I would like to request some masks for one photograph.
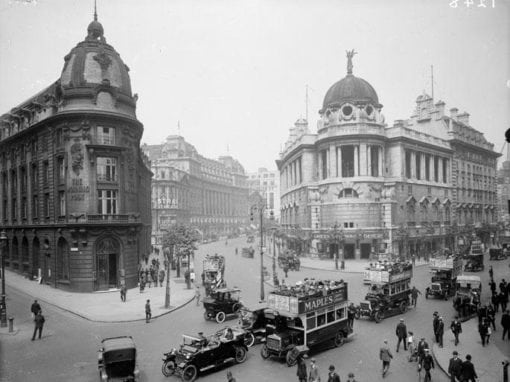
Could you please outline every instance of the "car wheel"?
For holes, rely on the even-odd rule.
[[[236,346],[235,349],[235,359],[236,363],[242,363],[246,360],[247,356],[247,352],[245,348],[241,346]]]
[[[204,318],[206,321],[209,320],[209,315],[208,311],[205,311],[204,314]]]
[[[336,347],[338,347],[344,344],[345,340],[345,336],[344,336],[343,332],[339,331],[336,335],[334,341],[335,348]]]
[[[220,311],[220,312],[217,313],[215,318],[217,323],[222,323],[224,322],[226,317],[225,313]]]
[[[255,337],[252,332],[247,332],[244,338],[244,343],[247,347],[251,347],[254,345],[255,341]]]
[[[194,365],[189,365],[185,367],[182,373],[182,380],[186,382],[192,382],[196,380],[198,374],[198,370],[196,366]]]
[[[407,309],[407,303],[406,301],[402,301],[400,304],[399,308],[401,313],[405,313]]]
[[[375,322],[378,323],[382,320],[381,314],[378,310],[377,312],[375,312],[373,317]]]
[[[285,358],[286,358],[286,363],[288,367],[291,367],[297,364],[297,357],[294,358],[292,355],[292,350],[288,351]]]
[[[174,361],[172,360],[170,361],[165,361],[162,366],[162,372],[165,377],[168,377],[174,374],[176,369],[176,365]]]
[[[264,359],[268,359],[270,355],[268,349],[266,345],[263,345],[262,349],[261,350],[261,357]]]

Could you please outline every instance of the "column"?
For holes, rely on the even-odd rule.
[[[342,177],[342,149],[340,145],[336,150],[337,152],[338,163],[337,166],[338,176],[341,177]]]
[[[354,177],[359,176],[359,156],[358,158],[359,152],[359,146],[354,146]]]
[[[365,143],[362,143],[360,146],[359,156],[360,160],[360,165],[359,163],[360,170],[360,174],[358,175],[364,176],[368,175],[367,170],[367,147]]]
[[[371,151],[372,146],[368,145],[370,146],[367,146],[367,174],[368,176],[372,176],[372,172]]]
[[[330,163],[329,161],[330,167],[330,177],[336,177],[337,175],[337,165],[336,150],[335,151],[336,147],[333,145],[331,145],[329,150],[330,156]]]
[[[412,179],[416,179],[416,153],[413,151],[409,152],[411,153],[410,158],[411,156],[411,177]]]
[[[443,159],[444,158],[440,157],[438,159],[438,182],[441,183],[443,182]]]
[[[383,147],[379,146],[377,151],[378,153],[378,175],[379,177],[383,177],[384,176],[383,172],[384,168],[384,160],[385,160],[384,156],[384,152]]]

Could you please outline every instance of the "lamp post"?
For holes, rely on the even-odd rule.
[[[265,300],[264,281],[264,277],[263,254],[263,223],[264,203],[261,197],[259,203],[252,206],[250,210],[252,217],[254,212],[258,212],[259,216],[260,226],[260,302]]]
[[[1,230],[0,237],[2,256],[1,266],[2,278],[2,293],[1,297],[0,316],[0,327],[7,327],[7,312],[6,308],[5,277],[5,247],[7,242],[7,238],[5,230]]]
[[[165,307],[166,309],[170,308],[170,256],[170,249],[166,246],[163,251],[166,261],[166,271],[167,277],[166,282],[165,303]]]

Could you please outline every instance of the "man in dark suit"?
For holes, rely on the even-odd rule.
[[[459,342],[459,334],[462,333],[462,326],[460,321],[459,321],[457,316],[456,316],[454,322],[453,320],[450,327],[454,335],[455,339],[455,346],[457,346]]]
[[[404,346],[404,350],[407,350],[406,337],[407,339],[407,329],[405,324],[404,323],[404,319],[401,318],[399,323],[396,328],[396,334],[398,338],[397,346],[396,348],[396,352],[400,351],[399,350],[400,343],[403,342]]]
[[[35,325],[32,340],[33,342],[35,339],[37,331],[39,333],[38,338],[41,339],[42,333],[43,328],[45,320],[44,316],[42,314],[42,310],[38,310],[34,320]]]
[[[32,305],[31,306],[31,310],[32,316],[34,319],[38,312],[42,310],[40,305],[36,299]]]
[[[478,377],[474,368],[474,366],[471,362],[471,355],[467,354],[469,355],[466,355],[466,360],[462,364],[460,381],[463,382],[475,382],[475,381]]]
[[[437,336],[437,329],[439,321],[439,315],[437,311],[433,313],[433,330],[436,343],[440,342]]]
[[[442,317],[439,317],[438,322],[438,324],[436,332],[436,336],[438,341],[439,347],[443,348],[443,343],[444,327],[444,323]]]
[[[450,380],[451,382],[455,382],[460,381],[460,379],[462,368],[462,364],[463,364],[462,360],[458,357],[458,353],[457,351],[453,351],[453,357],[450,359],[448,369],[448,374],[450,374]]]

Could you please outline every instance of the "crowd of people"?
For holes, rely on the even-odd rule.
[[[146,257],[143,263],[139,265],[139,283],[140,293],[142,293],[145,289],[147,285],[150,289],[153,285],[154,287],[163,286],[163,282],[165,279],[166,274],[165,269],[167,269],[168,264],[166,258],[164,261],[164,267],[161,267],[159,257],[154,256],[151,260],[149,264],[149,258]]]

